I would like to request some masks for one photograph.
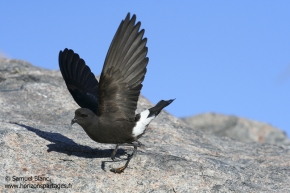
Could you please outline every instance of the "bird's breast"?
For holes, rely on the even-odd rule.
[[[99,143],[108,143],[112,144],[123,143],[130,143],[136,140],[136,139],[132,134],[133,129],[135,125],[135,123],[134,122],[124,121],[119,121],[109,120],[103,121],[105,120],[101,120],[92,128],[88,129],[84,129],[90,138],[95,141]]]

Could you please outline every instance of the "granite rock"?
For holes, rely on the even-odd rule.
[[[0,59],[0,157],[0,192],[141,192],[290,192],[290,150],[289,146],[254,143],[245,143],[227,138],[223,138],[198,130],[192,129],[181,120],[163,111],[150,125],[146,132],[140,140],[143,144],[136,156],[131,161],[128,168],[121,174],[115,174],[109,171],[111,167],[118,167],[124,164],[128,154],[132,153],[132,147],[121,147],[117,153],[117,162],[112,162],[110,158],[114,145],[97,143],[91,140],[79,125],[70,128],[69,124],[74,115],[74,111],[78,108],[66,88],[59,71],[53,71],[37,68],[26,62],[7,59]],[[138,112],[153,105],[141,95],[138,104]]]
[[[199,130],[219,136],[224,137],[228,137],[234,140],[237,140],[243,142],[253,142],[266,143],[280,145],[286,145],[290,146],[290,141],[285,132],[272,126],[268,124],[239,117],[235,116],[229,116],[221,114],[213,113],[206,113],[200,114],[195,116],[182,118],[188,125],[194,129]]]

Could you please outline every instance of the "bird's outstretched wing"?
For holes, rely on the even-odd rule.
[[[59,56],[59,67],[68,89],[74,99],[79,106],[83,108],[87,108],[96,113],[98,108],[98,82],[88,66],[86,65],[84,60],[80,58],[78,54],[74,53],[73,51],[66,48],[64,51],[60,51]]]
[[[130,119],[135,117],[135,111],[137,107],[137,103],[146,71],[146,67],[149,59],[146,57],[148,50],[146,46],[147,39],[143,37],[145,29],[139,30],[141,23],[139,22],[135,25],[136,16],[134,15],[130,20],[130,14],[128,13],[125,19],[121,23],[113,39],[107,54],[101,75],[99,84],[98,97],[98,107],[97,116],[105,116],[123,119]]]

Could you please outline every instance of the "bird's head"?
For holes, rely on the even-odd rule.
[[[75,111],[75,117],[73,118],[71,122],[71,127],[74,123],[78,123],[81,127],[85,129],[85,128],[89,126],[95,122],[97,117],[94,112],[93,112],[89,109],[84,108],[80,108]]]

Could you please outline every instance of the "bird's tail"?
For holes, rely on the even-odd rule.
[[[161,111],[161,110],[173,102],[175,99],[170,99],[172,100],[166,100],[168,101],[163,100],[159,101],[155,106],[149,109],[150,115],[149,113],[148,117],[154,116],[152,115],[157,116]]]

